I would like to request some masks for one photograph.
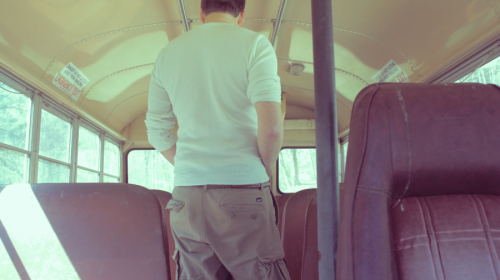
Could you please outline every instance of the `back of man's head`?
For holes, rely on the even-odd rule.
[[[201,0],[201,7],[204,11],[206,15],[211,13],[218,12],[229,13],[235,17],[239,16],[241,12],[243,12],[245,8],[245,4],[246,0]]]

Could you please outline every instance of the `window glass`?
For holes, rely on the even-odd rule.
[[[77,178],[76,182],[79,183],[95,183],[99,182],[99,177],[98,173],[92,172],[78,168],[77,171]]]
[[[104,173],[108,173],[107,174],[119,176],[119,155],[120,151],[118,146],[108,141],[105,141],[104,162]]]
[[[101,148],[99,136],[85,128],[80,126],[79,129],[78,154],[78,165],[92,169],[99,170],[99,160],[100,148]]]
[[[43,160],[40,159],[38,166],[38,183],[69,183],[69,167],[62,165]]]
[[[127,161],[128,167],[128,183],[140,185],[150,189],[157,189],[172,192],[174,185],[174,166],[169,163],[157,150],[134,150],[129,153]]]
[[[282,149],[279,155],[279,182],[278,182],[280,191],[284,193],[291,193],[306,189],[317,188],[316,149],[303,149],[299,148],[297,149]]]
[[[471,74],[469,74],[457,81],[457,83],[476,83],[491,84],[495,84],[500,86],[500,57],[499,57],[479,68]]]
[[[25,154],[10,150],[2,148],[0,148],[0,184],[28,183],[29,173],[29,156]]]
[[[342,146],[343,151],[343,155],[342,162],[344,169],[343,167],[342,181],[345,181],[346,164],[346,163],[348,147],[348,142],[345,142]]]
[[[22,149],[28,150],[29,142],[29,136],[31,105],[31,99],[23,94],[14,94],[19,92],[0,82],[0,142]]]
[[[71,133],[71,125],[66,121],[42,109],[40,136],[40,155],[65,162],[69,162]]]
[[[104,183],[118,183],[120,182],[118,178],[108,176],[104,175],[103,180]]]

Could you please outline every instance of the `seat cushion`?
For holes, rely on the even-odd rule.
[[[500,197],[492,195],[445,195],[441,196],[413,197],[405,198],[391,209],[392,214],[394,237],[400,280],[415,280],[420,279],[435,280],[448,279],[471,280],[475,279],[490,280],[497,279],[500,274],[500,265],[498,253],[500,249]]]
[[[115,280],[139,279],[162,280],[167,279],[166,251],[164,246],[163,223],[163,212],[157,198],[148,190],[140,186],[124,184],[39,184],[37,185],[12,185],[0,188],[0,237],[7,250],[8,257],[14,264],[6,266],[16,270],[22,279],[64,279],[93,280],[100,279]],[[11,279],[3,274],[10,269],[0,269],[0,279]],[[0,258],[5,257],[0,251]]]

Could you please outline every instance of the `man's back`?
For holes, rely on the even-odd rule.
[[[227,23],[212,22],[203,25],[175,39],[161,52],[153,71],[150,94],[167,94],[179,125],[177,148],[175,159],[175,186],[211,184],[248,184],[259,183],[269,180],[260,158],[257,143],[257,116],[254,104],[259,101],[269,101],[280,102],[280,87],[275,53],[267,38],[255,32]],[[150,108],[156,105],[150,101]]]

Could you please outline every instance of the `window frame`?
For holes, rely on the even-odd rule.
[[[339,140],[340,149],[341,167],[341,174],[339,174],[340,179],[340,183],[344,183],[345,179],[346,163],[347,162],[342,159],[346,158],[347,160],[347,152],[345,149],[345,144],[349,142],[349,135],[346,135]]]
[[[115,178],[119,180],[119,182],[123,182],[123,177],[124,170],[122,169],[123,163],[123,143],[119,141],[116,140],[105,133],[103,132],[102,136],[101,147],[101,169],[99,177],[100,183],[104,182],[104,176]],[[119,151],[118,164],[118,176],[110,174],[104,172],[104,165],[105,141],[107,141],[118,146]]]
[[[77,179],[77,172],[78,168],[86,171],[98,173],[99,183],[103,183],[104,176],[112,177],[120,182],[124,181],[123,162],[123,141],[121,141],[76,113],[63,106],[45,94],[39,91],[10,73],[0,66],[0,81],[15,90],[31,99],[29,137],[28,150],[21,149],[4,143],[0,143],[0,147],[9,150],[25,154],[29,156],[29,167],[27,176],[29,185],[38,183],[38,166],[39,160],[44,160],[53,163],[66,166],[70,168],[69,183],[76,183]],[[70,140],[69,163],[39,155],[42,110],[43,110],[70,123]],[[78,153],[79,131],[80,126],[98,135],[101,143],[100,152],[100,163],[99,170],[95,170],[78,165]],[[118,176],[105,173],[103,164],[104,158],[104,148],[105,140],[118,146]]]
[[[276,185],[276,191],[280,194],[282,195],[287,194],[291,194],[289,193],[282,192],[279,186],[279,153],[276,162]],[[280,154],[282,150],[289,149],[316,149],[316,146],[285,146],[287,147],[282,147],[280,150]]]
[[[125,184],[126,183],[129,184],[128,167],[129,166],[128,161],[129,154],[133,151],[144,150],[156,150],[153,148],[134,148],[127,151],[124,156],[125,160],[124,161],[124,169],[123,167],[124,176],[123,174]]]
[[[345,170],[346,164],[343,160],[344,156],[347,151],[344,151],[344,144],[348,143],[349,141],[349,135],[347,135],[339,139],[339,144],[340,148],[339,151],[341,160],[340,162],[341,172],[339,175],[340,179],[339,183],[343,183],[345,178]],[[282,192],[279,186],[279,154],[276,163],[276,189],[278,193],[282,195],[287,194],[291,194]],[[285,149],[316,149],[316,146],[287,146],[282,148],[281,147],[280,152]]]
[[[424,83],[436,84],[439,83],[454,83],[459,80],[474,72],[482,66],[500,57],[500,38],[495,38],[495,39],[485,44],[481,47],[468,54],[461,59],[445,68],[445,69]]]

